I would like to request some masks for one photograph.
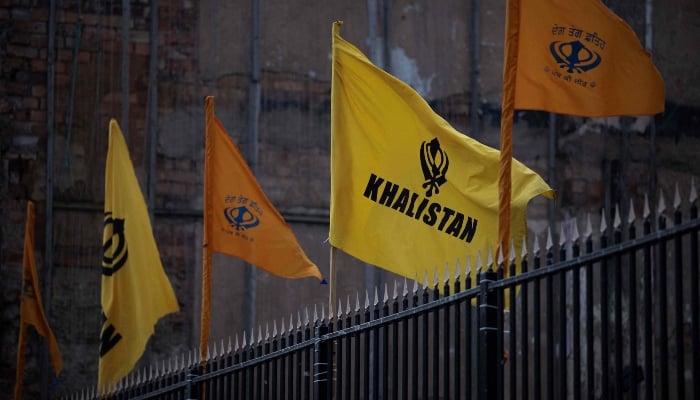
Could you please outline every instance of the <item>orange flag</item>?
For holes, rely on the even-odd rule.
[[[211,256],[212,251],[236,257],[279,277],[291,278],[315,277],[321,280],[322,276],[317,266],[309,260],[297,241],[290,227],[264,193],[244,159],[223,126],[214,113],[214,97],[208,96],[205,101],[206,115],[206,141],[204,195],[204,208],[202,314],[200,351],[205,354],[209,335]]]
[[[62,369],[62,360],[58,345],[44,313],[34,258],[34,230],[35,216],[34,203],[29,201],[27,205],[27,212],[24,245],[23,268],[22,286],[20,298],[20,331],[18,341],[18,347],[15,392],[15,399],[20,399],[22,392],[27,325],[33,325],[37,332],[47,339],[51,361],[54,368],[55,376],[59,375]]]
[[[506,41],[513,39],[513,35],[519,35],[517,49],[517,76],[515,88],[515,108],[547,111],[557,113],[593,117],[628,115],[650,115],[663,112],[665,97],[663,81],[649,54],[640,43],[633,30],[599,0],[520,0],[519,21],[510,20],[506,28]],[[509,9],[519,0],[509,2]]]

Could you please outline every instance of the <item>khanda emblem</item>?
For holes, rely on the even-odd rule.
[[[425,181],[421,187],[427,189],[426,196],[431,197],[433,193],[439,193],[439,187],[447,181],[445,176],[449,165],[449,160],[447,155],[441,148],[438,139],[434,138],[429,142],[423,142],[420,151],[420,157],[421,165]]]
[[[561,68],[566,68],[568,73],[576,72],[581,73],[592,69],[598,66],[601,62],[602,58],[598,53],[590,50],[579,41],[563,42],[555,41],[550,44],[550,52],[555,60]]]
[[[248,210],[248,208],[244,206],[238,207],[232,207],[224,209],[224,214],[229,224],[237,230],[244,230],[252,228],[258,225],[260,222],[259,218]]]
[[[112,212],[106,212],[104,222],[104,233],[103,252],[102,271],[103,275],[110,276],[124,266],[128,258],[128,253],[124,230],[125,228],[125,219],[112,218]]]

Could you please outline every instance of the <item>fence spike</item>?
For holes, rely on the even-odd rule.
[[[491,267],[493,263],[493,254],[492,247],[490,246],[488,246],[487,260],[486,263],[487,270],[491,269]]]
[[[533,249],[533,253],[535,256],[539,255],[540,250],[539,237],[536,235],[535,234],[534,241]]]
[[[496,265],[498,266],[502,266],[504,262],[504,255],[502,247],[499,245],[497,248],[497,253],[496,257],[497,263]]]
[[[665,200],[662,189],[660,189],[659,200],[657,211],[659,215],[663,214],[666,209]]]
[[[210,349],[211,351],[209,344],[207,344],[206,353],[206,359],[200,361],[207,361],[211,360],[211,354]]]
[[[243,331],[242,336],[243,336],[242,343],[242,348],[245,352],[245,350],[247,346],[247,340],[245,331]],[[252,337],[251,340],[252,342]]]
[[[394,284],[393,293],[392,299],[396,300],[399,297],[398,292],[398,282],[395,278],[394,280]]]
[[[192,355],[191,351],[188,350],[188,361],[186,367],[188,367],[192,365]]]
[[[155,378],[154,371],[154,366],[155,365],[151,364],[149,366],[149,372],[148,377],[149,375],[149,380],[153,380]]]
[[[234,351],[237,352],[240,350],[239,341],[238,332],[237,334],[236,332],[235,337]]]
[[[338,300],[338,304],[337,317],[339,320],[341,319],[343,315],[342,308],[342,300],[339,296]]]
[[[439,277],[438,268],[436,265],[434,268],[434,287],[437,287],[439,283]]]
[[[293,330],[293,313],[290,313],[289,328],[289,329],[290,334]],[[300,325],[300,317],[298,312],[298,317],[299,327]]]
[[[208,349],[207,356],[207,361],[217,359],[218,355],[216,343],[214,340],[213,344],[213,348],[212,353],[210,358],[209,354],[209,350]]]
[[[445,272],[444,276],[443,283],[447,284],[448,283],[450,279],[449,262],[446,262],[445,268]]]
[[[325,307],[324,303],[321,303],[321,317],[320,321],[322,322],[325,321]]]
[[[181,365],[181,370],[183,370],[188,366],[185,363],[185,352],[181,353],[181,362],[180,367]]]
[[[573,222],[572,237],[571,239],[572,243],[576,243],[579,239],[580,238],[578,225],[577,218],[573,218]]]
[[[263,339],[262,334],[262,329],[260,325],[259,324],[258,337],[257,344],[258,344],[262,343]]]
[[[366,288],[365,304],[364,308],[367,309],[369,309],[370,305],[369,293],[367,288]]]
[[[524,234],[522,242],[521,255],[521,259],[525,259],[528,253],[528,249],[526,236]]]
[[[586,239],[590,239],[592,235],[593,232],[591,220],[591,216],[590,212],[588,213],[587,214],[587,220],[584,236]]]
[[[423,288],[424,290],[427,289],[428,285],[427,271],[424,271],[424,281]]]
[[[285,325],[285,318],[282,318],[281,321],[281,328],[280,335],[282,335],[286,332]]]
[[[630,225],[634,223],[636,219],[636,217],[634,207],[634,202],[632,198],[630,200],[629,212],[628,215],[628,219],[627,221]]]
[[[509,260],[512,264],[515,261],[516,257],[515,247],[514,242],[512,239],[510,242],[510,255]]]
[[[621,213],[619,208],[619,204],[616,204],[615,207],[615,214],[613,224],[614,229],[617,230],[620,228],[621,224]]]
[[[329,310],[328,319],[329,323],[333,318],[334,316],[333,314],[334,310],[332,308],[332,304],[329,303],[328,306]],[[340,299],[339,300],[340,302]]]
[[[229,354],[231,353],[233,349],[232,346],[231,335],[229,335],[228,338],[227,353]]]
[[[318,305],[314,304],[314,308],[313,319],[314,323],[317,323],[318,321],[318,317],[317,306]]]
[[[461,271],[461,269],[459,257],[457,257],[455,265],[455,281],[459,280]]]
[[[273,338],[276,338],[278,336],[278,332],[276,320],[273,319]]]
[[[413,291],[414,295],[417,294],[419,288],[418,277],[417,273],[416,272],[414,280]]]
[[[465,259],[465,281],[471,278],[471,258],[468,254]]]
[[[357,313],[360,309],[359,291],[356,291],[356,303],[355,312]]]
[[[681,204],[681,198],[680,194],[679,187],[678,183],[676,181],[675,187],[674,202],[673,204],[674,210],[678,210]]]
[[[645,219],[646,219],[651,215],[649,202],[647,193],[645,193],[644,198],[643,217]]]
[[[483,266],[482,263],[481,254],[480,250],[477,250],[476,270],[477,274],[480,272]]]
[[[306,325],[308,326],[310,322],[309,313],[308,307],[305,307],[305,318],[304,325]]]
[[[346,301],[346,316],[349,316],[351,312],[350,300],[350,296],[348,295],[347,294]]]
[[[269,324],[270,323],[266,322],[265,337],[265,339],[267,342],[270,338]]]
[[[408,286],[407,279],[404,275],[404,282],[402,294],[403,297],[406,297],[408,293]]]
[[[560,225],[560,229],[559,246],[561,247],[565,246],[567,240],[566,235],[565,226],[565,222],[561,222]]]
[[[694,177],[692,177],[691,180],[691,186],[689,196],[689,202],[692,204],[696,201],[698,197],[696,188],[695,186]]]
[[[549,251],[551,250],[553,246],[553,242],[551,230],[551,226],[547,228],[547,233],[546,250]]]
[[[379,303],[378,289],[376,285],[375,284],[374,291],[374,301],[373,305],[376,307]]]
[[[606,218],[605,210],[603,207],[601,210],[601,219],[599,231],[600,231],[601,235],[605,233],[607,229],[607,225]]]
[[[384,293],[383,298],[383,303],[385,304],[387,303],[389,298],[388,293],[388,285],[385,281]]]
[[[300,311],[298,311],[297,314],[297,329],[300,329],[302,325],[300,313]]]
[[[167,371],[166,370],[165,359],[162,360],[161,376],[162,376],[166,375]]]

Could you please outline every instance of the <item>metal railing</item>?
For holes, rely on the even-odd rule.
[[[688,399],[700,397],[700,349],[698,301],[698,232],[700,228],[695,199],[691,197],[690,217],[684,223],[678,206],[673,214],[673,225],[667,228],[667,218],[660,209],[656,231],[648,211],[641,221],[631,215],[624,228],[618,214],[612,227],[607,228],[604,217],[595,241],[590,221],[581,236],[575,223],[567,238],[563,228],[558,246],[551,242],[551,231],[544,249],[535,241],[532,251],[484,262],[460,267],[440,281],[435,273],[434,285],[412,283],[394,284],[393,296],[385,286],[381,300],[375,287],[374,302],[367,292],[363,308],[358,294],[353,308],[349,299],[336,312],[314,309],[313,317],[299,315],[278,331],[276,321],[271,329],[244,336],[242,345],[221,342],[203,364],[195,352],[143,373],[136,370],[114,388],[109,398],[164,399],[620,399]],[[93,391],[74,398],[102,397]]]

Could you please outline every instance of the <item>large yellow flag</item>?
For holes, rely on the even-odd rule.
[[[147,208],[134,171],[123,135],[116,121],[112,119],[109,126],[109,146],[107,155],[105,175],[105,190],[101,304],[104,320],[101,332],[98,384],[99,391],[109,388],[131,371],[142,354],[158,320],[167,314],[179,311],[178,302],[162,265],[152,231]]]
[[[594,117],[625,115],[648,115],[664,112],[664,83],[649,54],[642,46],[631,28],[599,0],[510,0],[508,12],[519,9],[519,15],[510,15],[506,31],[506,41],[517,40],[517,75],[515,91],[515,108],[546,111],[558,113]]]
[[[27,205],[24,245],[22,285],[20,300],[20,328],[18,340],[17,365],[15,389],[15,399],[21,399],[22,393],[26,339],[26,326],[33,325],[37,332],[47,340],[51,361],[56,377],[60,374],[62,367],[62,360],[57,342],[45,316],[36,269],[34,254],[34,234],[35,214],[34,203],[30,200]]]
[[[499,152],[460,133],[434,112],[421,96],[404,83],[373,65],[356,47],[342,39],[339,34],[340,21],[333,24],[333,68],[331,98],[331,172],[330,243],[361,260],[410,278],[465,257],[497,245],[498,177]],[[528,201],[538,194],[553,196],[551,189],[538,175],[519,162],[513,160],[513,207],[511,236],[517,246],[526,232],[525,212]]]
[[[290,227],[264,193],[247,164],[223,126],[214,113],[214,100],[211,96],[206,98],[206,146],[205,169],[205,228],[211,250],[239,258],[280,277],[287,278],[317,277],[320,281],[322,276],[317,266],[309,260],[298,243]]]

